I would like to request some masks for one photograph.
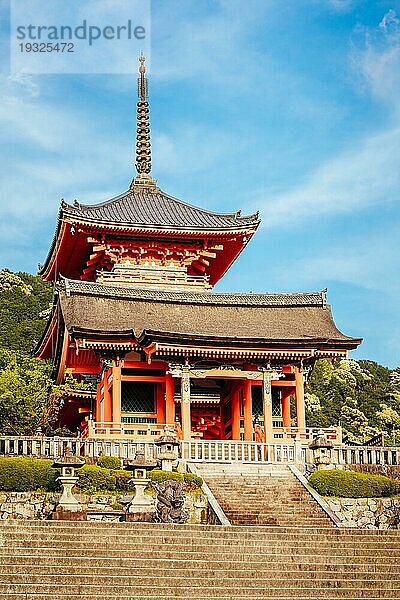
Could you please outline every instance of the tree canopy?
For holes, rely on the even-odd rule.
[[[334,364],[327,360],[318,360],[310,377],[306,390],[307,424],[311,426],[326,427],[340,424],[350,439],[362,442],[379,432],[385,431],[387,443],[400,443],[400,374],[399,370],[392,371],[372,361],[366,360],[342,360]]]

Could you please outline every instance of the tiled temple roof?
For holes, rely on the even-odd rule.
[[[248,216],[241,216],[240,211],[232,214],[221,214],[208,211],[186,203],[163,192],[157,187],[150,187],[138,188],[134,185],[130,190],[108,201],[94,205],[84,205],[76,202],[72,205],[62,202],[61,209],[63,215],[82,221],[123,226],[137,226],[188,229],[211,230],[241,229],[247,227],[255,228],[260,221],[258,213]]]
[[[59,290],[62,314],[69,333],[82,337],[94,334],[120,336],[126,337],[131,332],[131,338],[153,340],[167,339],[191,340],[200,344],[205,341],[228,342],[232,344],[249,343],[258,345],[282,343],[288,345],[301,343],[306,346],[321,344],[337,345],[343,348],[354,348],[361,340],[344,336],[335,326],[329,306],[325,302],[325,293],[295,294],[230,294],[162,292],[66,280]]]
[[[259,294],[255,293],[224,293],[202,292],[171,291],[144,289],[133,286],[80,281],[63,279],[59,285],[60,290],[65,290],[66,294],[93,295],[101,297],[128,299],[185,304],[216,305],[249,306],[315,306],[324,307],[326,303],[326,289],[320,292]]]

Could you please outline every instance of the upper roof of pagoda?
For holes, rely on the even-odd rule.
[[[71,205],[62,200],[59,213],[58,224],[51,248],[43,266],[39,266],[39,273],[47,280],[58,279],[60,275],[71,278],[88,278],[92,262],[96,260],[94,247],[110,242],[110,238],[121,240],[161,240],[169,242],[178,240],[193,241],[198,245],[202,242],[205,255],[195,264],[195,260],[187,267],[189,275],[206,277],[211,287],[218,281],[237,257],[256,230],[260,222],[258,213],[242,217],[240,212],[221,214],[194,206],[163,192],[151,176],[151,154],[149,112],[147,97],[148,84],[145,75],[144,57],[140,56],[138,90],[139,100],[137,104],[136,169],[137,173],[127,191],[118,196],[104,202],[92,205],[81,204],[76,201]],[[210,241],[221,244],[218,248],[210,249]],[[214,256],[209,254],[215,250],[219,253]],[[188,265],[184,256],[181,263]]]
[[[248,216],[242,216],[240,211],[228,214],[223,214],[210,211],[194,206],[165,193],[156,186],[150,187],[143,187],[132,185],[131,189],[112,199],[95,205],[86,205],[76,202],[72,205],[62,201],[61,206],[60,219],[65,218],[78,223],[84,223],[100,227],[124,229],[141,229],[146,230],[159,229],[173,231],[180,230],[184,232],[230,232],[246,229],[255,230],[260,222],[258,213]]]

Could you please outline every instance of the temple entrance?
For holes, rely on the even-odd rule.
[[[221,433],[221,428],[220,409],[219,404],[199,405],[193,404],[191,407],[191,417],[192,437],[207,440],[215,440],[220,439]]]
[[[224,382],[210,379],[192,379],[190,383],[190,389],[191,401],[190,405],[191,411],[191,430],[193,439],[214,440],[221,439],[221,413],[220,408],[221,390]],[[181,421],[181,410],[180,403],[177,403],[176,410],[177,420]]]

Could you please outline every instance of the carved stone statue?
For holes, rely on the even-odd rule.
[[[173,523],[182,524],[186,522],[189,516],[187,512],[183,510],[185,498],[183,486],[180,482],[173,480],[167,480],[167,481],[154,485],[158,493],[157,500],[156,511],[153,518],[155,522],[162,523]]]

